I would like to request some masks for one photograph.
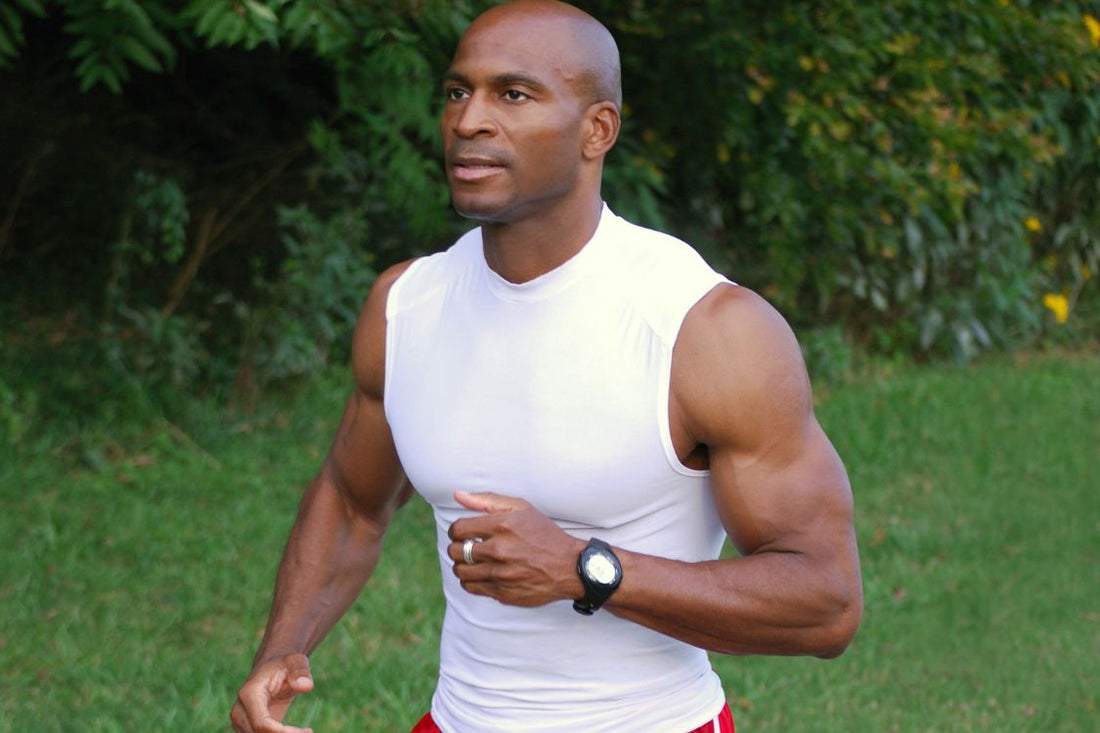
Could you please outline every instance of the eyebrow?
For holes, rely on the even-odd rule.
[[[498,88],[518,84],[537,90],[547,90],[546,84],[535,77],[522,72],[503,72],[489,77],[488,82],[490,86]],[[443,82],[454,82],[468,86],[474,86],[472,80],[463,73],[453,70],[448,70],[443,77]]]

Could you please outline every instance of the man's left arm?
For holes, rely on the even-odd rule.
[[[691,564],[619,551],[624,580],[605,608],[618,615],[709,650],[739,654],[806,654],[827,657],[839,655],[853,638],[862,614],[862,587],[853,520],[852,496],[844,465],[814,416],[810,386],[798,344],[783,318],[756,294],[744,288],[720,285],[689,311],[677,342],[673,362],[671,420],[674,437],[684,445],[706,445],[716,510],[741,557]]]
[[[749,289],[719,285],[688,313],[674,350],[670,411],[673,440],[681,456],[689,456],[697,445],[706,446],[717,512],[740,557],[691,564],[614,548],[624,569],[622,583],[604,606],[604,610],[708,650],[727,653],[837,656],[853,638],[862,614],[862,592],[850,489],[844,466],[814,416],[809,382],[796,340],[782,317]],[[498,494],[456,494],[461,504],[486,514],[452,524],[450,555],[465,590],[513,605],[530,606],[584,595],[575,567],[583,542],[571,537],[526,502]],[[463,563],[462,542],[471,536],[487,539],[475,548],[476,564]]]

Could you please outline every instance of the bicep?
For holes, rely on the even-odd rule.
[[[788,552],[810,556],[833,555],[838,547],[847,547],[853,540],[851,490],[844,464],[816,420],[809,416],[804,427],[787,435],[782,448],[773,448],[750,459],[741,448],[717,446],[711,449],[711,477],[717,510],[731,540],[743,555],[761,552]]]
[[[763,551],[801,552],[835,544],[839,536],[851,534],[851,493],[844,465],[814,416],[811,390],[798,343],[784,319],[756,294],[742,288],[724,288],[709,295],[689,314],[676,347],[673,376],[677,397],[683,404],[686,426],[696,439],[707,446],[715,503],[731,539],[744,554]]]
[[[386,334],[386,301],[390,289],[410,263],[403,263],[389,269],[378,278],[360,314],[353,341],[352,356],[355,389],[344,411],[332,446],[324,464],[323,471],[339,490],[350,510],[371,519],[384,520],[409,497],[410,489],[402,468],[384,409],[385,356]]]
[[[375,520],[384,520],[408,498],[408,487],[385,415],[381,400],[357,391],[349,400],[322,471],[328,476],[352,511]]]

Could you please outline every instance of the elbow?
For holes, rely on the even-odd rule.
[[[862,594],[857,592],[847,598],[840,604],[836,608],[828,620],[819,630],[819,634],[812,655],[822,659],[833,659],[841,656],[854,639],[862,619],[863,609]]]

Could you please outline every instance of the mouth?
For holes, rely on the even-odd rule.
[[[505,165],[494,159],[477,156],[455,156],[448,161],[450,174],[455,181],[466,182],[475,182],[491,177],[504,170]]]

